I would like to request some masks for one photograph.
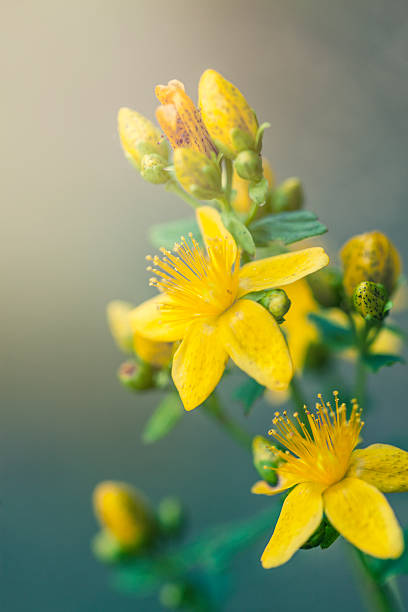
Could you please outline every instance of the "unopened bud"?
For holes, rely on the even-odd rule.
[[[133,346],[133,333],[131,328],[129,315],[134,306],[127,302],[119,300],[114,300],[109,303],[107,307],[107,317],[110,330],[115,341],[120,350],[126,353],[131,353]]]
[[[343,287],[342,283],[343,281],[341,272],[337,267],[329,266],[312,274],[307,277],[307,280],[312,291],[314,299],[318,302],[318,304],[326,308],[338,307],[342,301]]]
[[[147,181],[154,184],[162,184],[167,182],[170,177],[169,173],[165,169],[167,162],[162,157],[156,154],[152,153],[153,154],[147,154],[142,157],[141,164],[140,172],[142,177]]]
[[[362,317],[368,320],[374,319],[380,321],[384,318],[384,310],[388,300],[387,292],[384,286],[380,284],[367,281],[363,281],[355,289],[353,295],[353,304],[356,311],[360,313]]]
[[[159,129],[149,120],[139,113],[127,108],[120,108],[118,115],[118,128],[120,138],[125,154],[132,163],[140,170],[143,156],[147,154],[157,154],[160,158],[165,166],[168,161],[168,149],[167,144],[163,138]]]
[[[138,362],[133,360],[129,360],[120,365],[118,372],[118,377],[121,383],[126,387],[130,389],[139,391],[148,389],[154,387],[154,374],[152,366],[150,364],[143,362]]]
[[[221,175],[220,167],[214,158],[209,158],[205,154],[195,150],[186,148],[177,148],[174,153],[174,164],[176,176],[179,182],[186,191],[198,199],[203,200],[211,200],[222,196]]]
[[[93,498],[95,514],[103,528],[119,543],[123,550],[130,550],[135,551],[145,546],[151,539],[155,529],[154,518],[148,503],[143,495],[135,488],[125,483],[108,481],[98,484],[94,491]]]
[[[354,236],[343,247],[341,251],[341,256],[344,268],[344,276],[343,283],[346,294],[350,297],[352,297],[354,290],[359,283],[363,281],[369,281],[382,284],[390,295],[394,290],[401,271],[400,257],[396,249],[389,239],[383,233],[375,231]]]
[[[286,293],[283,289],[273,289],[264,292],[264,295],[260,298],[259,303],[267,309],[274,317],[279,323],[283,322],[285,314],[288,312],[291,305],[291,302]]]
[[[183,507],[179,499],[175,497],[166,497],[160,501],[157,511],[157,517],[161,530],[165,533],[169,535],[177,534],[183,526],[185,521],[185,515]]]
[[[115,537],[110,532],[105,529],[103,529],[93,537],[91,544],[92,552],[99,561],[106,563],[114,563],[122,558],[125,552],[123,548]]]
[[[273,196],[272,210],[276,213],[294,211],[301,209],[304,202],[304,194],[302,184],[298,178],[288,178],[277,188]]]
[[[256,182],[260,181],[263,175],[262,164],[262,159],[259,154],[251,150],[244,150],[237,155],[234,161],[234,168],[239,176],[244,179]]]
[[[276,469],[281,462],[272,449],[269,441],[261,436],[255,436],[252,443],[253,459],[254,466],[261,478],[270,484],[275,485],[278,479],[276,472]]]

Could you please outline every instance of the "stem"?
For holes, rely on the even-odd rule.
[[[197,200],[183,189],[175,180],[169,180],[166,186],[166,190],[174,193],[177,195],[195,209],[202,205],[200,201]]]
[[[225,158],[225,166],[226,176],[225,193],[226,199],[229,205],[231,201],[232,182],[233,174],[233,168],[231,160],[227,158]]]
[[[252,438],[250,434],[230,417],[224,410],[215,392],[206,400],[204,406],[207,414],[214,418],[233,439],[239,444],[251,452],[252,446]]]
[[[363,553],[359,550],[354,548],[355,557],[359,567],[364,576],[365,589],[367,597],[374,607],[370,606],[369,610],[375,610],[379,612],[404,612],[402,607],[397,585],[394,580],[389,580],[385,582],[380,581],[373,573],[367,564]]]

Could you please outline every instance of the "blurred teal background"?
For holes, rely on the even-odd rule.
[[[407,262],[407,192],[408,6],[405,0],[285,0],[231,0],[199,2],[148,0],[23,1],[3,3],[0,45],[3,71],[1,103],[2,203],[3,326],[1,343],[3,351],[0,512],[0,601],[4,612],[36,610],[43,612],[157,611],[156,600],[139,601],[113,592],[108,586],[108,572],[90,556],[89,542],[96,529],[89,498],[96,482],[105,479],[129,480],[147,492],[154,501],[169,493],[180,494],[190,508],[192,534],[219,522],[246,517],[267,506],[268,499],[251,496],[248,489],[257,477],[246,456],[197,410],[186,415],[171,436],[151,447],[143,447],[139,433],[157,400],[157,395],[133,396],[120,387],[114,374],[121,359],[107,331],[105,305],[113,297],[139,302],[150,295],[144,257],[151,250],[146,237],[150,224],[187,215],[186,205],[159,188],[143,182],[122,155],[116,131],[116,113],[119,106],[130,106],[153,118],[155,106],[154,85],[177,77],[195,99],[198,79],[205,67],[215,68],[241,88],[261,119],[272,124],[265,137],[265,151],[280,179],[295,175],[304,180],[308,205],[331,230],[325,241],[333,254],[352,233],[379,228],[391,237]],[[234,589],[226,612],[312,609],[316,612],[362,609],[343,541],[326,551],[300,552],[290,564],[271,572],[262,571],[258,560],[266,538],[236,560]],[[369,382],[377,411],[365,428],[365,441],[399,442],[408,448],[406,385],[406,370],[398,365]],[[269,428],[273,408],[260,403],[246,424],[256,434]],[[408,525],[407,495],[392,498],[399,518]],[[311,399],[320,389],[310,388]]]

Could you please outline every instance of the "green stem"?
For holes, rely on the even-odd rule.
[[[372,572],[367,564],[364,556],[362,552],[354,548],[355,557],[359,567],[364,577],[364,582],[367,599],[371,602],[369,609],[379,612],[403,612],[403,610],[397,585],[394,580],[380,581]]]
[[[251,224],[255,217],[258,210],[258,205],[257,203],[252,201],[250,210],[247,217],[245,221],[245,225],[248,227]]]
[[[307,423],[305,408],[306,403],[304,397],[299,381],[299,379],[294,375],[290,384],[289,390],[290,389],[291,398],[296,408],[299,413],[300,419]]]
[[[196,199],[184,190],[176,181],[171,179],[166,185],[166,190],[175,194],[186,202],[195,209],[202,205],[200,201]]]
[[[252,446],[252,438],[250,434],[230,417],[224,410],[215,392],[213,392],[211,396],[205,401],[204,406],[207,414],[214,418],[230,436],[233,439],[239,444],[251,452]]]
[[[226,199],[229,205],[231,201],[232,182],[233,174],[233,167],[232,162],[229,158],[224,158],[225,164],[226,177],[225,192]]]

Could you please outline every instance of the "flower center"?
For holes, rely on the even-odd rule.
[[[321,403],[316,404],[316,411],[312,414],[305,408],[308,424],[308,428],[299,418],[298,413],[293,414],[295,422],[288,417],[286,411],[281,415],[276,412],[273,421],[275,427],[268,432],[288,450],[284,451],[273,448],[274,452],[285,462],[280,466],[279,470],[297,478],[301,481],[314,481],[329,486],[341,480],[345,475],[350,463],[351,454],[357,443],[361,429],[364,424],[361,420],[361,411],[356,400],[352,400],[352,407],[349,419],[347,419],[347,411],[345,403],[339,404],[338,392],[334,390],[335,410],[330,402],[324,403],[321,394],[317,395]]]
[[[158,276],[150,279],[150,284],[166,294],[169,299],[162,309],[166,311],[166,318],[170,317],[177,321],[189,322],[200,317],[209,318],[218,316],[228,309],[236,299],[238,288],[239,262],[240,257],[234,245],[229,240],[222,238],[213,238],[207,245],[207,256],[202,250],[190,233],[189,237],[191,244],[182,236],[181,243],[174,246],[173,252],[160,248],[163,258],[147,256],[147,259],[153,263],[154,267],[150,266],[147,268]]]

